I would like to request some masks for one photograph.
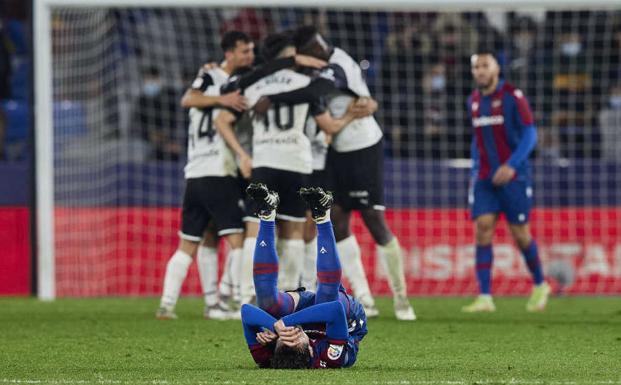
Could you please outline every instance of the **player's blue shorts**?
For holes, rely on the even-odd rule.
[[[528,223],[530,211],[532,206],[532,189],[530,181],[524,180],[515,180],[503,186],[496,186],[492,184],[491,179],[478,179],[470,186],[469,197],[469,203],[471,207],[471,215],[473,220],[484,214],[497,213],[504,213],[509,223],[514,224],[523,224]]]

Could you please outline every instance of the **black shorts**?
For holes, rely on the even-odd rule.
[[[299,196],[298,192],[301,187],[307,187],[309,175],[305,174],[264,167],[252,169],[251,181],[254,183],[263,183],[271,190],[278,192],[280,199],[280,203],[277,212],[277,218],[283,220],[295,222],[305,222],[306,218],[306,206],[303,200]],[[243,220],[256,220],[256,207],[251,201],[247,200],[246,209],[247,216]]]
[[[310,176],[309,178],[308,185],[310,187],[320,187],[324,189],[328,189],[327,171],[325,169],[323,170],[313,170],[313,172]]]
[[[367,148],[353,151],[340,153],[330,149],[327,160],[328,174],[328,188],[334,193],[335,203],[342,207],[346,211],[372,208],[378,210],[384,210],[383,145],[383,140]]]
[[[182,228],[180,232],[181,238],[197,242],[201,240],[209,222],[213,220],[219,236],[243,232],[243,202],[238,179],[233,177],[202,177],[187,179],[182,212]]]

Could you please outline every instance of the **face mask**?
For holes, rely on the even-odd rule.
[[[621,109],[621,95],[615,95],[610,97],[609,102],[610,106],[615,109]]]
[[[581,47],[582,49],[581,43],[577,42],[574,42],[570,43],[566,43],[562,44],[561,49],[563,54],[567,56],[573,56],[571,57],[578,55],[581,51]]]
[[[431,79],[431,88],[434,90],[442,90],[445,88],[446,84],[446,80],[444,76],[442,75],[434,75]]]
[[[149,81],[150,82],[146,82],[143,86],[143,93],[147,96],[152,97],[158,95],[160,92],[162,87],[160,83],[159,82]]]
[[[529,37],[517,37],[514,43],[517,49],[522,52],[530,50],[533,47],[534,43],[533,39]]]

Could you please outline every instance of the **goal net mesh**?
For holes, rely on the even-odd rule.
[[[621,294],[621,13],[609,11],[568,11],[528,10],[520,12],[389,12],[283,8],[239,9],[193,8],[123,9],[53,9],[52,16],[56,283],[58,296],[160,295],[166,261],[177,246],[184,181],[183,176],[188,117],[178,102],[202,63],[222,60],[218,42],[222,32],[235,29],[247,32],[258,43],[267,33],[314,23],[331,43],[347,51],[360,64],[379,109],[376,116],[385,133],[385,185],[388,222],[405,251],[407,281],[410,295],[474,294],[477,287],[474,275],[474,233],[467,206],[471,129],[466,110],[466,99],[472,89],[469,56],[481,43],[495,48],[505,78],[523,91],[531,103],[540,139],[533,158],[535,207],[530,223],[546,270],[557,290],[568,293]],[[501,221],[494,240],[493,291],[499,294],[524,294],[530,290],[530,279],[522,257],[512,240],[505,222]],[[357,215],[353,221],[372,289],[377,295],[389,293],[371,238]],[[200,293],[199,279],[193,266],[184,286],[184,293]]]

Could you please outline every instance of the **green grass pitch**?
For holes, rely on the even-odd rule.
[[[32,299],[0,298],[0,384],[365,384],[617,384],[621,384],[621,299],[613,297],[575,298],[553,298],[544,314],[529,314],[524,311],[525,298],[499,298],[496,302],[498,310],[493,314],[461,314],[460,307],[468,302],[469,298],[416,298],[412,300],[419,319],[412,323],[397,322],[393,319],[390,300],[380,300],[381,317],[369,321],[369,333],[362,343],[357,363],[351,369],[290,371],[258,370],[246,348],[239,321],[216,322],[202,319],[202,306],[199,298],[182,298],[177,309],[180,319],[176,321],[156,321],[153,316],[157,305],[157,299],[62,299],[48,304]]]

